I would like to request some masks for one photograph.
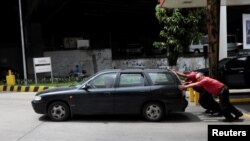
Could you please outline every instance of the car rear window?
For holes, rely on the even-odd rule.
[[[151,72],[153,73],[149,73],[150,78],[152,81],[153,85],[161,85],[174,84],[175,82],[173,78],[170,74],[166,73],[156,72]]]

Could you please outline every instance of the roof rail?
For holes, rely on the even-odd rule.
[[[145,67],[143,66],[134,66],[132,67],[128,67],[124,69],[145,69]]]

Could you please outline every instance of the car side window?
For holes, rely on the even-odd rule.
[[[129,87],[144,86],[145,84],[145,80],[143,74],[139,73],[130,73],[124,74],[124,73],[120,75],[119,87]]]
[[[152,81],[153,85],[161,85],[174,84],[175,82],[173,78],[170,74],[166,73],[156,72],[151,72],[153,73],[149,73],[150,78]]]
[[[247,57],[238,57],[240,58],[236,58],[228,62],[227,67],[230,68],[244,68],[246,64]]]
[[[208,44],[208,38],[209,37],[205,36],[201,38],[201,44],[204,44],[202,45],[207,44]]]
[[[91,88],[113,88],[115,83],[115,80],[117,73],[105,73],[107,74],[102,74],[93,79],[89,84],[90,84]]]

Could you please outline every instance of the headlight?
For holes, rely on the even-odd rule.
[[[39,101],[43,98],[39,96],[35,96],[34,100]]]

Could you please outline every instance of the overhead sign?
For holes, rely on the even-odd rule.
[[[38,73],[51,72],[51,66],[47,65],[45,66],[36,66],[35,68],[35,72]]]
[[[52,71],[51,58],[49,57],[41,57],[39,58],[33,58],[33,62],[34,68],[35,80],[37,84],[37,73],[44,73],[51,72],[51,79],[53,84],[53,76]]]
[[[50,64],[51,64],[51,60],[50,57],[43,57],[39,58],[34,58],[34,64],[37,65]]]
[[[243,19],[242,24],[243,22],[243,49],[250,49],[250,14],[243,14],[243,18],[241,19]]]
[[[207,4],[207,0],[164,0],[162,4],[162,7],[171,8],[185,8],[200,7],[205,7]]]
[[[243,5],[249,5],[250,3],[250,1],[248,0],[221,0],[221,5],[230,6]]]
[[[161,1],[161,5],[162,7],[171,8],[184,8],[205,7],[207,6],[207,1],[209,0],[161,0],[160,3]],[[221,0],[221,5],[224,6],[228,6],[245,5],[249,5],[250,3],[250,1],[248,0]]]

